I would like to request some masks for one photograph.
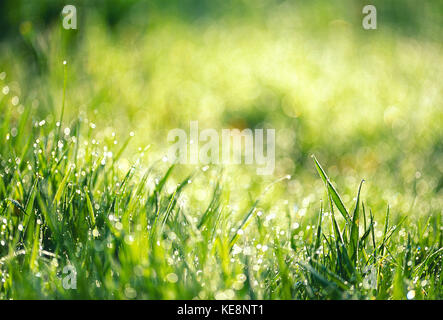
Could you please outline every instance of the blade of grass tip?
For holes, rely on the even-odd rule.
[[[156,187],[156,191],[159,192],[161,192],[167,180],[172,172],[173,168],[174,170],[175,165],[173,163],[168,169],[166,173],[163,177],[159,182]]]
[[[119,191],[120,192],[124,191],[124,189],[126,186],[127,180],[128,182],[134,173],[135,171],[135,167],[133,164],[128,170],[125,176],[120,184]]]
[[[325,184],[328,192],[339,211],[348,223],[351,223],[350,218],[347,210],[344,205],[342,200],[339,194],[335,188],[330,181],[330,180],[326,173],[314,155],[312,155],[313,158],[318,172]]]
[[[5,199],[10,202],[18,209],[22,212],[22,213],[27,214],[25,210],[21,204],[17,201],[13,199],[9,198]]]
[[[327,176],[325,172],[315,156],[315,155],[310,156],[313,158],[316,168],[320,176],[325,184],[327,184],[328,177]]]
[[[432,214],[430,214],[426,221],[422,231],[419,235],[419,239],[422,239],[424,235],[424,234],[430,225],[430,221],[432,216]],[[417,231],[420,232],[420,230]]]
[[[358,248],[359,224],[359,206],[361,189],[362,185],[364,182],[364,180],[362,180],[359,186],[356,202],[353,214],[351,228],[350,236],[351,252],[351,258],[354,264],[357,258]]]
[[[176,190],[177,195],[180,195],[183,189],[184,188],[192,182],[192,178],[194,177],[195,173],[192,173],[186,177],[178,186]]]

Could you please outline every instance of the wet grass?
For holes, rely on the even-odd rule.
[[[0,268],[1,281],[0,296],[5,299],[42,298],[157,299],[192,298],[261,299],[437,299],[442,298],[442,248],[441,215],[432,215],[413,226],[407,216],[393,221],[388,206],[384,221],[375,219],[372,211],[361,199],[364,193],[363,180],[358,189],[353,207],[347,208],[326,172],[314,157],[313,162],[325,187],[324,198],[310,220],[298,220],[288,215],[287,227],[278,226],[259,209],[260,197],[247,210],[234,217],[228,204],[229,192],[221,179],[211,181],[212,194],[205,210],[201,212],[180,202],[185,189],[194,188],[191,176],[185,178],[168,192],[165,187],[175,168],[159,171],[154,164],[142,173],[137,160],[123,176],[115,167],[127,143],[120,148],[111,141],[95,141],[90,127],[82,131],[83,122],[79,119],[63,129],[63,119],[50,125],[31,121],[33,112],[25,112],[17,122],[18,132],[14,137],[10,134],[11,119],[3,100],[0,135],[5,140],[1,145],[0,215],[1,219]],[[69,264],[77,269],[77,289],[63,289],[63,268]]]
[[[442,138],[442,48],[434,39],[439,25],[419,15],[415,29],[400,33],[384,24],[385,20],[398,27],[397,7],[379,4],[383,17],[376,32],[361,31],[360,7],[352,11],[317,0],[312,6],[270,5],[258,13],[249,8],[250,16],[225,13],[195,20],[171,16],[164,12],[150,15],[148,24],[142,6],[119,17],[119,22],[110,27],[97,11],[85,9],[77,31],[62,30],[58,23],[43,30],[25,20],[19,29],[21,39],[0,41],[0,299],[424,299],[442,299],[442,221],[443,193]],[[169,129],[186,128],[191,120],[197,120],[207,128],[276,128],[276,168],[273,176],[257,176],[254,166],[176,166],[162,160],[168,147],[165,138]],[[62,287],[69,274],[69,265],[77,271],[76,290]]]

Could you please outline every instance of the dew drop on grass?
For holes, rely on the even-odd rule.
[[[17,106],[19,102],[19,98],[18,96],[14,96],[11,100],[11,103],[15,106]]]
[[[166,277],[167,281],[171,283],[176,283],[178,280],[178,276],[174,273],[169,273]]]
[[[232,254],[235,255],[236,255],[242,252],[242,248],[235,244],[234,243]]]
[[[124,292],[126,297],[130,299],[132,299],[136,298],[137,294],[136,290],[130,287],[126,287]]]

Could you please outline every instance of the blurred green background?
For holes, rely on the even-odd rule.
[[[282,184],[273,196],[274,203],[287,198],[301,206],[318,199],[315,194],[324,194],[309,155],[316,154],[345,194],[344,201],[350,203],[361,178],[369,181],[367,194],[375,206],[391,203],[399,214],[427,214],[441,211],[443,200],[443,127],[442,98],[443,54],[442,49],[443,1],[371,1],[377,8],[378,29],[364,31],[362,24],[364,1],[274,1],[270,0],[216,1],[193,0],[177,1],[58,1],[2,0],[0,4],[0,72],[6,72],[0,85],[10,87],[9,95],[16,120],[28,108],[34,108],[38,117],[35,121],[53,122],[60,111],[63,82],[62,60],[68,61],[67,116],[72,120],[79,116],[95,125],[98,139],[115,136],[123,141],[132,130],[136,134],[127,151],[127,165],[120,168],[126,170],[137,148],[152,145],[145,162],[160,160],[167,150],[166,134],[172,128],[188,129],[190,120],[198,120],[201,128],[276,128],[276,169],[272,177],[255,176],[255,169],[242,166],[228,169],[233,189],[242,189],[236,194],[240,201],[245,193],[259,194],[267,183],[289,174],[293,179]],[[77,6],[77,30],[63,30],[61,11],[66,3]]]

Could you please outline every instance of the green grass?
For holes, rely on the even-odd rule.
[[[16,137],[9,136],[10,115],[3,102],[1,135],[5,139],[1,146],[1,164],[2,178],[0,186],[1,246],[1,298],[65,298],[118,299],[133,298],[156,299],[192,298],[265,299],[402,299],[413,296],[417,299],[438,299],[442,297],[442,249],[441,216],[434,214],[414,227],[408,217],[392,221],[388,207],[384,221],[375,219],[371,209],[361,200],[364,192],[360,186],[352,209],[345,206],[336,188],[315,158],[314,162],[326,191],[324,199],[310,219],[303,220],[294,228],[295,219],[288,215],[286,227],[277,226],[257,210],[259,199],[247,210],[239,213],[240,219],[234,219],[228,206],[229,192],[220,181],[211,180],[212,196],[205,210],[201,213],[180,202],[185,189],[193,188],[192,176],[186,178],[169,192],[164,189],[174,170],[173,166],[163,172],[157,172],[155,165],[142,173],[136,161],[125,175],[119,175],[115,167],[121,152],[110,140],[84,146],[84,142],[93,139],[90,129],[87,138],[80,134],[85,124],[80,120],[74,122],[67,136],[55,124],[42,126],[32,123],[30,111],[20,118]],[[77,290],[63,290],[61,269],[68,264],[74,266],[78,271]],[[116,158],[109,158],[107,152],[115,152]],[[382,235],[376,236],[377,230],[383,230]],[[401,238],[399,230],[407,234]],[[102,152],[104,145],[108,151]]]
[[[377,31],[369,33],[361,29],[360,7],[354,3],[354,11],[319,0],[307,5],[277,5],[269,0],[263,8],[239,7],[239,12],[209,13],[197,20],[153,8],[147,21],[143,5],[120,16],[119,23],[110,26],[99,10],[85,9],[77,32],[62,30],[58,20],[42,28],[26,14],[20,24],[20,37],[0,40],[0,299],[433,299],[442,299],[443,124],[442,47],[435,39],[438,27],[420,11],[413,20],[397,21],[393,6],[377,3],[381,17]],[[172,166],[162,160],[168,146],[164,138],[171,128],[187,128],[191,119],[209,128],[275,128],[277,140],[276,169],[273,176],[256,176],[253,166]],[[64,267],[70,265],[77,269],[77,290],[63,289]],[[402,22],[411,28],[397,30]]]

